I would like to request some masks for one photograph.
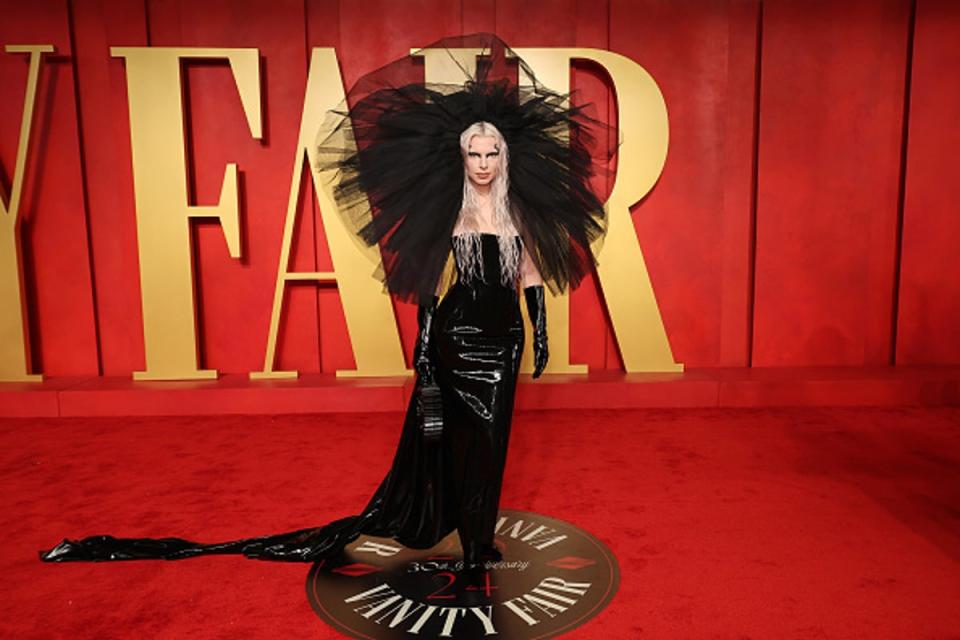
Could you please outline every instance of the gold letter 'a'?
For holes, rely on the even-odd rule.
[[[298,376],[296,371],[280,371],[274,369],[276,347],[284,290],[287,283],[296,281],[337,282],[356,365],[356,370],[336,370],[337,377],[398,376],[407,374],[390,296],[383,293],[381,283],[371,276],[381,259],[378,246],[362,247],[359,239],[354,237],[339,218],[332,190],[334,176],[320,173],[317,167],[317,149],[318,127],[325,122],[325,114],[340,103],[344,97],[343,86],[334,50],[330,48],[315,48],[312,54],[297,146],[293,161],[293,167],[263,371],[249,373],[252,379],[287,378]],[[332,272],[289,272],[290,251],[295,223],[305,149],[334,268]]]
[[[192,58],[226,58],[229,62],[251,134],[255,138],[262,138],[258,49],[252,48],[213,48],[111,47],[111,55],[126,58],[128,91],[146,363],[145,372],[134,372],[134,378],[140,380],[161,380],[215,378],[217,371],[198,369],[195,307],[189,224],[190,217],[216,218],[222,226],[231,258],[239,258],[240,246],[236,163],[227,163],[218,204],[214,206],[188,206],[181,92],[181,60]]]
[[[668,143],[668,120],[663,96],[652,77],[638,64],[626,57],[609,51],[587,48],[517,48],[517,54],[529,63],[541,82],[555,91],[568,93],[570,61],[575,58],[592,60],[604,67],[612,79],[618,104],[619,127],[624,143],[619,147],[616,184],[606,204],[608,228],[596,269],[626,372],[650,372],[683,371],[683,365],[674,361],[642,252],[630,215],[629,207],[639,201],[652,189],[664,166]]]
[[[42,375],[28,373],[28,345],[26,339],[26,319],[23,289],[22,255],[19,243],[20,218],[19,213],[24,174],[25,161],[29,144],[32,119],[35,103],[41,54],[55,51],[53,45],[9,45],[4,48],[9,53],[30,53],[28,75],[18,144],[9,202],[0,184],[0,307],[3,311],[0,315],[0,381],[41,381]]]

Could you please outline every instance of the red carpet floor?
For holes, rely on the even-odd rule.
[[[960,638],[960,408],[563,411],[517,413],[501,506],[553,516],[588,530],[611,547],[621,566],[621,588],[606,611],[567,636],[580,639]],[[36,552],[68,537],[102,533],[136,536],[179,536],[210,541],[285,531],[325,522],[360,510],[389,467],[402,414],[206,418],[0,419],[2,518],[0,638],[339,638],[311,611],[303,588],[309,565],[260,562],[233,556],[183,560],[51,565],[39,562]]]

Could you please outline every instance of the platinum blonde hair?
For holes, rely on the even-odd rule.
[[[478,192],[467,174],[466,161],[470,140],[475,136],[492,136],[499,152],[497,174],[491,182],[491,196],[493,203],[493,220],[498,238],[501,282],[504,286],[514,287],[519,274],[520,251],[514,238],[518,233],[510,214],[509,189],[509,156],[506,142],[502,134],[492,123],[479,121],[472,124],[460,134],[460,144],[464,166],[464,182],[462,204],[453,233],[454,252],[467,281],[477,276],[484,280],[480,230]]]

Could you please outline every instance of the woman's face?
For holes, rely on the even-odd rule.
[[[493,136],[473,135],[469,141],[467,156],[465,160],[466,171],[470,180],[477,186],[489,185],[496,176],[499,169],[499,151]]]

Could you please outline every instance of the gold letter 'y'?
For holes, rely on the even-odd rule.
[[[29,53],[30,57],[27,83],[22,114],[20,133],[9,201],[0,184],[0,308],[5,309],[0,316],[0,381],[41,381],[42,375],[28,373],[28,345],[26,341],[26,317],[23,290],[22,256],[19,243],[19,213],[25,166],[36,95],[41,54],[55,51],[52,45],[9,45],[4,48],[9,53]]]

